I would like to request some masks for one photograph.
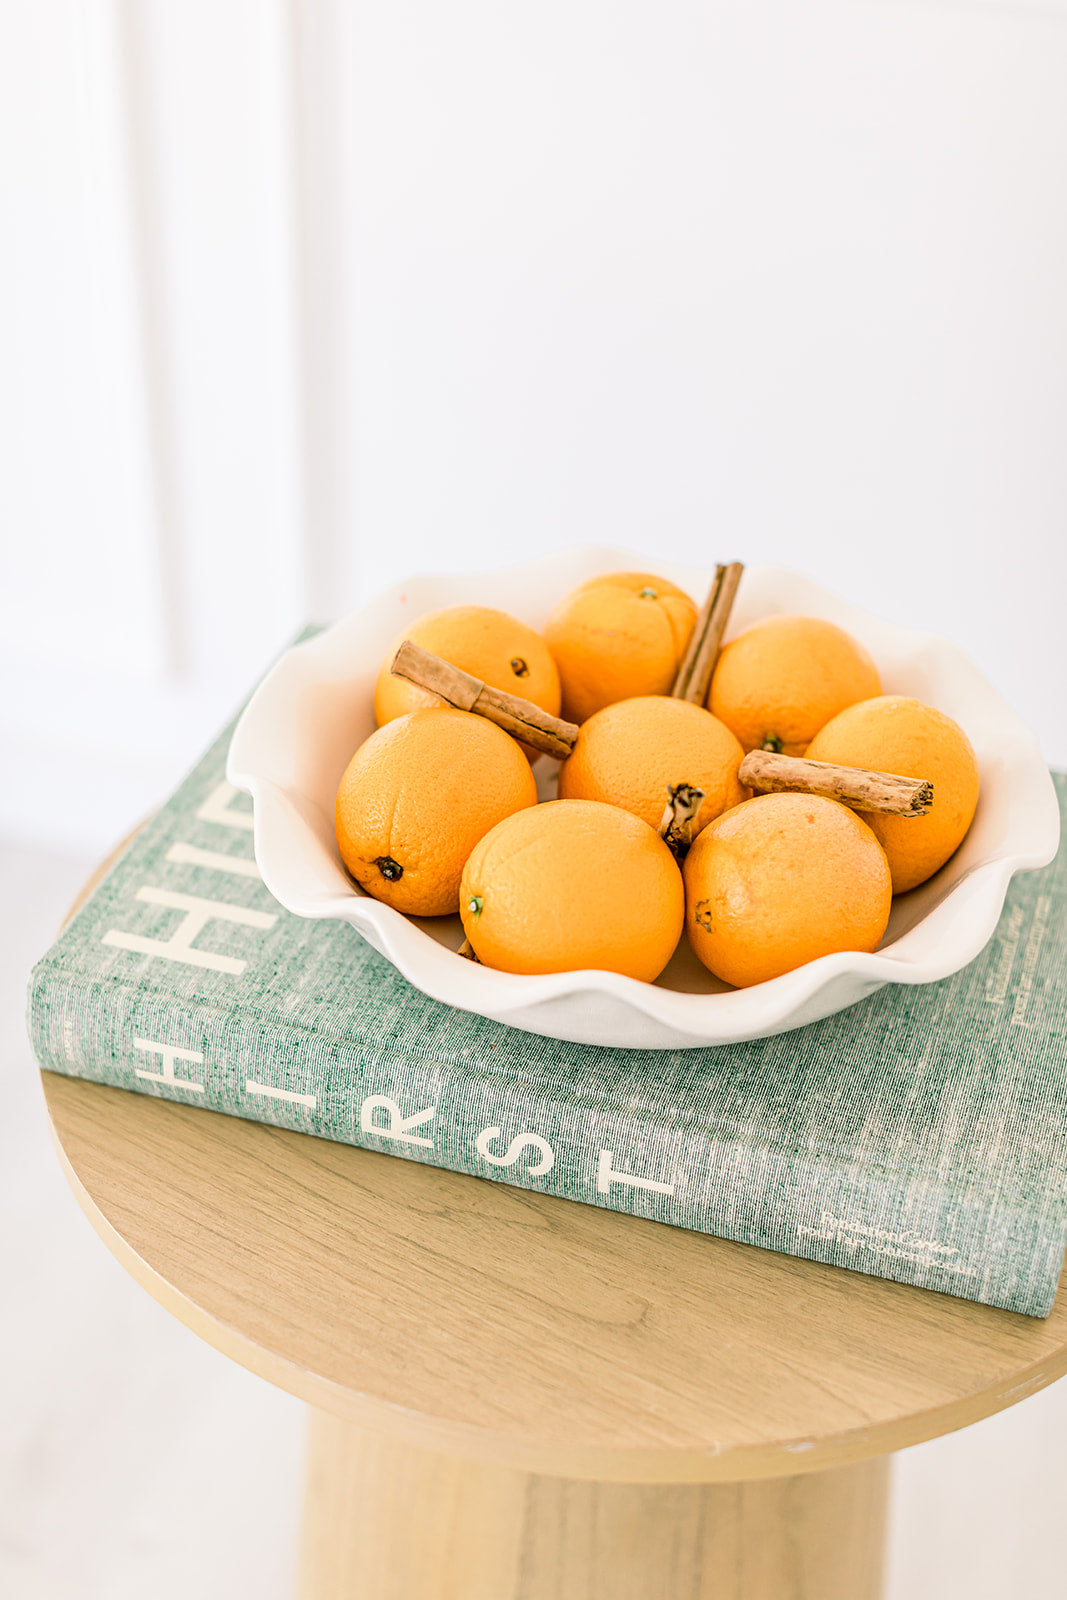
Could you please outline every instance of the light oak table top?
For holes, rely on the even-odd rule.
[[[91,1222],[136,1279],[203,1338],[254,1371],[328,1412],[417,1445],[542,1473],[645,1482],[720,1481],[804,1472],[899,1448],[970,1423],[1043,1387],[1067,1370],[1067,1290],[1044,1321],[271,1127],[44,1073],[45,1094],[62,1161]]]
[[[70,1183],[94,1227],[135,1279],[201,1337],[248,1368],[328,1413],[411,1445],[533,1472],[617,1482],[710,1483],[798,1474],[863,1460],[960,1428],[1032,1394],[1067,1372],[1067,1281],[1062,1281],[1052,1314],[1042,1320],[297,1133],[44,1072],[42,1080],[56,1144]],[[117,850],[84,887],[74,910],[119,854]]]

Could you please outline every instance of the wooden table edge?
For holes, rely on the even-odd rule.
[[[91,1226],[121,1265],[157,1302],[203,1340],[250,1371],[318,1409],[370,1431],[387,1433],[415,1447],[542,1475],[603,1482],[665,1484],[723,1483],[799,1475],[848,1465],[905,1448],[966,1427],[1044,1388],[1067,1372],[1067,1344],[994,1384],[940,1406],[819,1439],[794,1438],[721,1450],[677,1447],[642,1450],[621,1450],[573,1441],[521,1439],[445,1417],[433,1417],[334,1382],[260,1345],[186,1296],[133,1249],[86,1189],[68,1157],[55,1122],[49,1096],[49,1079],[71,1080],[44,1070],[41,1079],[50,1132],[66,1179]]]

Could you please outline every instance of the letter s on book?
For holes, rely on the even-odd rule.
[[[492,1126],[482,1131],[477,1137],[476,1148],[479,1155],[492,1165],[499,1167],[513,1166],[520,1160],[524,1149],[530,1147],[540,1152],[541,1159],[527,1169],[527,1176],[545,1175],[553,1167],[555,1158],[552,1148],[544,1138],[532,1133],[518,1134],[512,1139],[503,1155],[493,1154],[487,1146],[499,1137],[501,1133],[500,1126]]]

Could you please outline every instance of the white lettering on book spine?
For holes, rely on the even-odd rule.
[[[956,1247],[925,1237],[908,1228],[893,1230],[840,1217],[823,1210],[820,1216],[818,1226],[800,1225],[797,1230],[799,1236],[842,1245],[851,1250],[868,1249],[882,1255],[899,1258],[956,1275],[976,1277],[978,1269],[946,1259],[959,1253]]]
[[[493,1166],[502,1168],[512,1166],[519,1162],[525,1149],[530,1148],[539,1152],[541,1160],[527,1168],[527,1176],[537,1176],[548,1173],[554,1165],[555,1155],[550,1145],[543,1137],[529,1132],[518,1134],[512,1139],[503,1155],[493,1154],[488,1146],[501,1136],[501,1129],[498,1125],[482,1130],[476,1140],[476,1148],[479,1155]]]
[[[1000,948],[996,969],[987,982],[985,999],[990,1004],[1001,1005],[1006,996],[1020,937],[1024,914],[1023,906],[1017,904],[1011,907],[998,928],[996,935]]]
[[[1052,904],[1050,896],[1041,895],[1036,902],[1033,921],[1028,937],[1024,953],[1022,968],[1010,1019],[1013,1025],[1028,1027],[1032,1025],[1027,1019],[1026,1013],[1030,999],[1042,941],[1048,925]]]
[[[201,866],[239,876],[256,879],[261,877],[255,861],[247,858],[229,855],[225,853],[203,849],[178,841],[167,851],[166,859],[173,863]]]
[[[414,1144],[434,1149],[434,1139],[414,1134],[411,1130],[431,1121],[436,1113],[436,1106],[432,1106],[405,1118],[397,1102],[387,1095],[373,1095],[363,1101],[360,1114],[361,1132],[370,1133],[399,1142]],[[386,1110],[389,1120],[387,1124],[381,1124],[375,1121],[374,1114],[377,1109]]]
[[[204,1056],[197,1052],[145,1039],[134,1039],[135,1049],[162,1057],[162,1070],[158,1072],[135,1068],[137,1077],[197,1093],[204,1093],[204,1084],[187,1078],[176,1077],[175,1062],[180,1061],[203,1065]]]
[[[287,1091],[251,1080],[246,1080],[245,1085],[246,1092],[253,1095],[302,1105],[310,1109],[314,1109],[316,1105],[316,1096]]]
[[[206,969],[237,975],[244,972],[247,961],[195,948],[193,941],[210,921],[217,920],[262,930],[270,929],[277,920],[277,915],[143,885],[137,892],[136,898],[146,903],[185,912],[183,919],[169,939],[155,939],[114,929],[102,935],[105,944]]]
[[[232,802],[239,792],[225,779],[212,792],[196,813],[198,819],[252,832],[254,826],[253,815],[249,812],[230,810]]]
[[[601,1149],[598,1156],[597,1175],[597,1189],[600,1194],[610,1195],[613,1183],[650,1191],[673,1197],[675,1192],[675,1185],[649,1179],[642,1178],[615,1170],[613,1166],[613,1152],[608,1149]]]

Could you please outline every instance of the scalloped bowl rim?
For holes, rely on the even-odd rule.
[[[341,918],[352,925],[416,987],[436,1000],[530,1031],[579,1042],[669,1048],[718,1044],[796,1028],[849,1005],[886,983],[925,984],[948,976],[973,960],[994,933],[1012,875],[1051,861],[1059,838],[1059,817],[1054,788],[1036,740],[966,657],[944,639],[887,624],[846,604],[802,576],[780,568],[748,568],[744,585],[788,591],[803,604],[776,608],[827,615],[865,640],[913,661],[935,660],[982,703],[1014,754],[995,798],[1014,808],[1008,833],[994,853],[971,864],[913,926],[883,950],[829,954],[767,983],[720,993],[684,992],[597,969],[533,976],[502,973],[461,959],[407,917],[359,891],[343,872],[333,844],[335,892],[329,892],[321,862],[313,884],[294,864],[325,848],[324,831],[332,837],[332,791],[324,810],[325,778],[316,774],[317,799],[293,765],[304,725],[292,710],[306,691],[338,684],[338,659],[368,630],[384,637],[381,621],[414,595],[441,594],[440,604],[461,604],[460,594],[526,616],[516,598],[549,577],[558,595],[596,571],[645,570],[648,563],[626,551],[593,548],[479,575],[425,574],[398,585],[283,655],[262,681],[240,719],[231,744],[227,773],[230,782],[253,796],[255,858],[266,887],[287,910],[305,918]],[[654,570],[698,594],[708,574],[656,560]],[[360,664],[376,672],[384,645]],[[401,624],[383,629],[392,637]],[[412,615],[431,607],[420,602]],[[283,730],[290,723],[289,748]]]

